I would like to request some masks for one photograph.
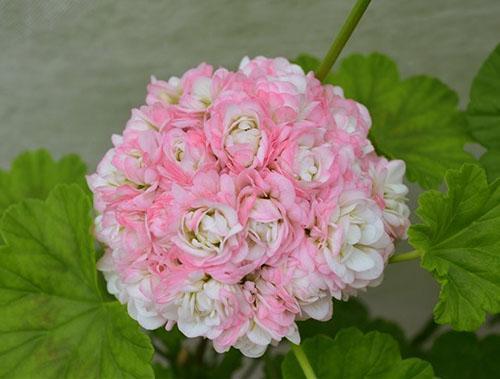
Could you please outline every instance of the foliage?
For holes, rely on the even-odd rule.
[[[500,166],[498,163],[500,160],[500,43],[489,56],[483,64],[473,81],[470,93],[470,100],[467,111],[468,125],[468,130],[475,140],[489,150],[481,157],[481,163],[486,169],[490,178],[500,177]]]
[[[500,362],[498,358],[500,355],[500,335],[491,335],[481,339],[472,333],[450,331],[437,338],[427,357],[435,369],[437,375],[443,379],[450,378],[456,379],[475,378],[493,378],[497,376],[500,371]]]
[[[409,231],[411,244],[422,253],[422,267],[431,272],[442,287],[438,303],[434,311],[436,322],[450,324],[457,330],[476,330],[484,321],[486,312],[495,313],[500,312],[500,229],[500,181],[488,184],[484,170],[474,165],[465,165],[459,170],[450,170],[445,177],[449,192],[445,194],[435,191],[428,191],[420,196],[417,212],[424,224],[413,225]]]
[[[112,377],[147,378],[154,377],[149,363],[153,350],[150,342],[118,302],[109,300],[99,287],[95,267],[94,243],[91,234],[90,202],[82,190],[75,185],[70,186],[60,185],[51,192],[46,201],[26,200],[12,207],[5,213],[1,225],[2,234],[7,244],[0,249],[0,318],[1,322],[0,375],[15,378],[37,377],[42,378],[56,377],[87,378]]]
[[[49,193],[56,185],[65,183],[67,184],[74,183],[78,184],[81,188],[87,190],[85,179],[86,166],[78,156],[72,154],[62,157],[59,161],[55,161],[46,150],[39,150],[35,151],[29,151],[20,155],[13,161],[11,170],[7,172],[0,170],[0,216],[9,206],[26,198],[45,199]]]
[[[417,358],[406,359],[402,360],[398,348],[397,342],[387,334],[374,331],[364,334],[356,328],[348,328],[339,332],[334,340],[325,336],[317,336],[303,342],[302,348],[317,378],[347,378],[351,379],[368,377],[373,378],[418,379],[433,378],[433,371],[431,365]],[[296,354],[292,351],[287,354],[282,365],[283,379],[300,379],[305,378]]]
[[[417,76],[401,80],[395,63],[388,57],[378,53],[365,56],[354,54],[342,61],[339,70],[326,78],[326,82],[338,85],[343,89],[346,97],[354,99],[365,105],[369,109],[373,124],[369,136],[379,153],[393,159],[401,159],[406,162],[408,179],[417,182],[424,188],[438,187],[447,169],[460,167],[464,162],[472,162],[473,158],[464,151],[464,145],[467,140],[464,115],[458,110],[458,97],[451,89],[437,79],[425,76]],[[295,61],[300,64],[304,64],[306,70],[313,70],[315,60],[311,57],[302,55]]]

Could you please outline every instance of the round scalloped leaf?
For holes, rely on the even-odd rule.
[[[7,245],[0,247],[0,372],[0,376],[12,378],[153,378],[153,371],[150,363],[153,351],[149,338],[141,332],[138,324],[129,317],[122,305],[115,301],[108,301],[107,297],[98,284],[95,262],[94,242],[91,233],[91,208],[89,199],[78,186],[60,185],[51,192],[45,202],[38,200],[26,200],[9,208],[5,213],[0,227]]]
[[[14,160],[10,171],[0,171],[0,215],[11,205],[27,198],[44,199],[48,196],[49,192],[58,184],[68,184],[75,183],[79,185],[85,190],[87,187],[85,181],[86,166],[78,156],[72,154],[62,157],[59,161],[55,161],[46,150],[39,150],[35,151],[29,151],[21,154]]]
[[[409,233],[410,242],[414,248],[423,253],[421,263],[422,267],[431,272],[441,286],[439,300],[434,310],[435,321],[442,324],[450,324],[455,330],[475,330],[483,323],[487,313],[500,313],[500,180],[488,185],[485,171],[477,165],[465,165],[459,170],[451,170],[446,174],[447,194],[436,191],[425,192],[420,197],[417,212],[423,224],[411,226]]]
[[[487,153],[481,158],[481,164],[486,168],[489,178],[500,177],[500,171],[499,167],[500,157],[500,43],[488,57],[481,67],[472,84],[470,94],[470,102],[467,109],[468,129],[474,139],[488,149]]]
[[[398,348],[397,342],[389,335],[374,331],[364,334],[356,328],[350,328],[339,331],[334,340],[328,337],[320,335],[305,341],[301,347],[317,379],[359,379],[363,378],[406,379],[425,379],[434,377],[431,365],[425,361],[415,358],[406,359],[402,360]],[[289,351],[282,365],[283,379],[302,379],[306,378],[293,351]]]

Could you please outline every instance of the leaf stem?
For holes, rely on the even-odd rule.
[[[418,259],[423,255],[420,251],[415,250],[405,253],[403,253],[392,256],[389,260],[389,263],[396,263],[403,262],[411,260]]]
[[[436,331],[440,328],[439,324],[435,323],[433,317],[431,316],[429,320],[428,320],[423,328],[411,341],[411,345],[414,347],[418,348],[428,340],[429,338],[433,336]]]
[[[338,34],[316,72],[316,77],[322,82],[337,59],[348,40],[367,8],[371,0],[357,0]]]
[[[292,344],[292,349],[299,364],[304,374],[307,379],[317,379],[316,375],[313,370],[307,357],[302,349],[300,345],[298,345]]]

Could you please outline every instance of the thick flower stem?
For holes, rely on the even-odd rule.
[[[415,250],[410,252],[399,254],[393,256],[389,259],[389,263],[396,263],[403,262],[411,260],[418,259],[422,256],[422,252],[418,251]]]
[[[357,0],[341,29],[326,55],[321,63],[319,68],[317,69],[316,76],[322,82],[337,59],[346,43],[357,25],[368,6],[371,0]]]
[[[306,355],[305,354],[300,345],[298,345],[292,344],[292,349],[299,364],[302,369],[304,376],[308,379],[317,379],[316,375],[313,370]]]

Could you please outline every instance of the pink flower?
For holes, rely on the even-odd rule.
[[[398,160],[388,161],[384,158],[375,159],[370,162],[369,173],[373,181],[373,194],[374,198],[380,205],[383,210],[384,221],[389,234],[396,238],[406,238],[406,233],[409,226],[409,221],[410,211],[406,203],[407,201],[408,188],[403,182],[405,170],[405,162]]]
[[[112,160],[112,164],[119,172],[123,173],[127,180],[139,186],[147,186],[156,185],[158,180],[158,175],[156,167],[161,157],[161,152],[159,148],[159,134],[153,130],[145,130],[141,131],[133,129],[127,129],[124,133],[123,138],[116,137],[115,144],[115,154]]]
[[[345,298],[368,285],[379,284],[388,255],[393,248],[392,242],[384,228],[382,213],[376,203],[360,191],[350,191],[342,194],[335,205],[331,209],[327,224],[326,239],[322,248],[324,258],[331,272],[341,279],[346,286],[343,290]]]
[[[205,125],[205,133],[212,149],[222,165],[229,167],[233,172],[238,172],[246,168],[261,168],[267,164],[270,153],[270,141],[272,137],[273,124],[259,103],[244,96],[234,94],[234,96],[224,96],[211,108]]]
[[[184,253],[180,258],[182,262],[198,267],[217,279],[226,282],[234,283],[253,270],[257,264],[249,254],[248,246],[245,238],[244,227],[241,223],[238,213],[235,185],[231,176],[224,174],[219,176],[215,170],[207,173],[201,173],[195,176],[192,187],[185,189],[177,186],[173,187],[174,205],[179,218],[177,234],[171,239]]]
[[[215,159],[207,147],[207,143],[203,131],[196,129],[185,130],[176,128],[172,128],[163,134],[161,143],[162,147],[163,159],[158,171],[163,177],[162,183],[165,188],[169,188],[172,183],[187,185],[191,184],[193,178],[196,173],[206,170],[214,169],[216,165]]]
[[[239,175],[237,182],[240,220],[246,227],[247,242],[249,249],[249,253],[253,259],[259,260],[261,265],[265,263],[269,264],[276,261],[280,258],[280,252],[284,252],[299,244],[304,233],[302,226],[305,213],[297,206],[295,190],[292,183],[284,177],[276,173],[268,172],[262,175],[254,170],[246,170]]]
[[[298,186],[306,190],[320,186],[331,180],[338,178],[341,170],[345,169],[347,163],[341,162],[335,166],[335,161],[343,158],[338,156],[331,143],[326,140],[326,130],[316,126],[303,126],[294,128],[285,142],[282,143],[283,149],[277,157],[277,163],[279,170],[285,173],[296,182]]]
[[[150,85],[149,83],[147,87],[148,93],[147,92],[146,102],[149,106],[159,102],[167,105],[172,104],[178,104],[178,103],[183,91],[182,89],[181,80],[177,77],[171,77],[168,81],[158,80],[152,75]]]
[[[306,79],[303,70],[298,65],[292,64],[287,60],[283,58],[278,58],[270,59],[260,56],[251,60],[247,57],[243,58],[240,64],[239,69],[242,73],[254,80],[262,79],[266,79],[269,81],[278,81],[292,84],[296,88],[297,92],[302,93],[306,92]]]
[[[244,58],[236,72],[203,64],[167,81],[152,78],[147,90],[146,104],[133,110],[122,134],[112,136],[113,145],[87,180],[94,197],[96,237],[107,249],[97,264],[107,282],[108,291],[127,307],[128,313],[144,328],[153,329],[163,326],[169,331],[175,324],[185,336],[209,338],[219,353],[235,347],[251,358],[261,356],[269,344],[276,344],[285,338],[297,344],[300,340],[296,321],[309,318],[327,320],[334,316],[331,298],[344,299],[381,282],[385,265],[394,248],[395,238],[404,238],[409,224],[409,210],[406,204],[407,187],[403,183],[405,167],[403,161],[389,161],[376,155],[368,137],[371,120],[365,106],[345,98],[341,88],[321,84],[310,71],[306,76],[301,68],[282,58]]]
[[[226,284],[210,278],[200,272],[190,272],[182,269],[180,279],[171,287],[168,282],[162,284],[167,288],[171,288],[169,297],[159,299],[160,304],[164,303],[161,313],[164,318],[168,320],[170,325],[174,322],[178,325],[179,330],[189,337],[197,337],[201,336],[212,339],[217,350],[221,352],[226,351],[235,343],[240,334],[240,330],[244,328],[248,322],[246,313],[250,311],[249,305],[247,304],[240,286],[233,284]]]
[[[290,285],[292,295],[296,298],[301,309],[303,319],[311,318],[319,320],[329,320],[332,316],[333,309],[332,304],[332,296],[336,298],[341,298],[341,294],[340,279],[332,275],[319,275],[319,271],[315,262],[320,252],[311,239],[303,239],[300,246],[292,251],[286,265],[286,270],[291,274]]]
[[[264,353],[268,345],[272,342],[278,342],[284,337],[297,344],[300,343],[300,337],[298,333],[298,329],[295,323],[295,317],[299,313],[300,309],[297,302],[291,294],[286,289],[289,279],[284,271],[277,269],[264,269],[254,281],[248,281],[243,284],[243,290],[248,301],[251,305],[253,310],[248,330],[245,335],[236,342],[235,347],[239,348],[244,354],[250,357],[259,357]]]
[[[130,129],[139,131],[156,130],[161,130],[174,119],[173,110],[159,103],[155,103],[149,106],[143,106],[138,109],[133,109],[131,117],[127,123],[126,130]]]

